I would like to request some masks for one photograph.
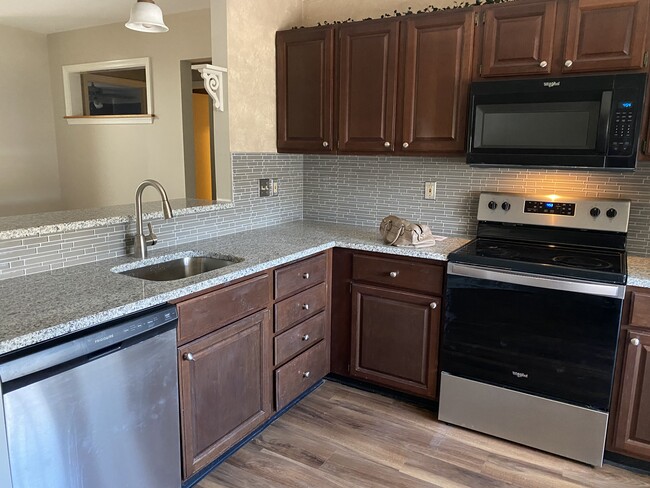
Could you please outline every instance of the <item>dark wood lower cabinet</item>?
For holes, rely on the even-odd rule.
[[[401,391],[435,399],[437,390],[437,364],[440,317],[440,298],[376,286],[352,284],[351,376]]]
[[[620,388],[620,402],[618,406],[612,444],[614,450],[633,457],[650,460],[650,330],[644,332],[628,329],[626,337],[626,345]]]
[[[178,352],[181,404],[181,422],[183,453],[183,478],[187,478],[211,462],[269,418],[272,408],[271,377],[272,373],[271,332],[270,311],[263,310],[229,325],[179,348]]]

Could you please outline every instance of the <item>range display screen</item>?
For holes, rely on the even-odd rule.
[[[550,214],[571,216],[575,216],[575,203],[554,202],[534,201],[527,201],[525,203],[524,212],[527,213]]]

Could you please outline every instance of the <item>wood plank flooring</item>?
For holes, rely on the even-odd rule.
[[[202,488],[432,488],[494,488],[498,487],[571,488],[585,487],[599,488],[650,487],[650,476],[638,474],[609,465],[595,468],[484,435],[438,422],[434,412],[389,398],[330,382],[326,383],[303,400],[195,486]]]

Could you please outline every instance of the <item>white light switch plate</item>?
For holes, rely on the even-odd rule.
[[[429,200],[435,200],[436,198],[437,186],[437,182],[426,182],[425,185],[424,199]]]

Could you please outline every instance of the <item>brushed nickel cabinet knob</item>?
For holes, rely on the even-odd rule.
[[[302,309],[305,310],[309,310],[309,304],[306,303],[302,305]]]
[[[327,148],[329,145],[330,144],[326,141],[322,141],[324,142],[322,143],[323,147]]]
[[[302,336],[302,341],[308,341],[310,338],[309,334],[304,334],[306,335]]]
[[[308,272],[303,274],[303,279],[308,279],[310,278],[310,274]]]
[[[186,353],[183,355],[183,359],[189,361],[195,361],[194,357],[192,353]]]
[[[409,143],[408,142],[404,142],[402,145],[403,148],[406,149],[409,147]]]
[[[391,271],[389,274],[390,277],[392,278],[396,278],[398,276],[399,272],[397,271]]]
[[[387,141],[384,143],[384,147],[388,148],[391,147],[391,143]]]
[[[630,341],[633,346],[639,346],[640,342],[641,341],[637,338],[634,338]]]
[[[539,65],[542,68],[546,68],[548,66],[548,62],[544,60],[540,62]]]
[[[565,67],[569,68],[573,65],[573,61],[571,60],[566,60],[564,64]]]
[[[431,310],[432,309],[436,309],[438,305],[437,304],[436,302],[432,302],[430,305]]]
[[[303,373],[303,377],[305,378],[309,378],[310,374],[310,373],[311,372],[307,371]]]

